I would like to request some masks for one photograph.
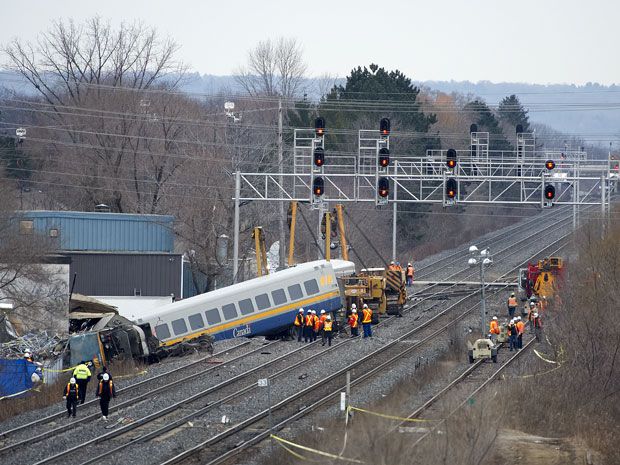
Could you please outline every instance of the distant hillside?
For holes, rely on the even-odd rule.
[[[581,86],[565,84],[552,84],[548,85],[513,83],[494,83],[486,81],[475,83],[467,81],[423,81],[416,84],[428,89],[448,93],[456,92],[461,94],[481,97],[492,105],[498,104],[503,97],[515,93],[529,110],[531,122],[545,124],[561,132],[581,136],[594,144],[598,142],[606,145],[606,140],[610,133],[620,137],[620,85],[607,86],[591,83]],[[182,88],[187,92],[199,94],[236,93],[241,91],[233,76],[222,76],[194,73],[187,76]],[[32,89],[20,77],[13,73],[0,71],[0,86],[14,91],[31,93]],[[309,99],[315,100],[319,98],[318,90],[319,86],[316,80],[308,79],[305,85]]]

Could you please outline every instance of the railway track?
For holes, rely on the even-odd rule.
[[[221,405],[224,401],[217,404],[215,400],[206,400],[208,404],[198,408],[189,406],[188,402],[195,402],[204,401],[209,395],[219,397],[227,401],[248,393],[255,386],[247,384],[242,387],[239,384],[241,380],[247,378],[247,375],[254,374],[259,374],[259,370],[264,370],[270,367],[275,367],[277,363],[281,363],[293,353],[301,352],[304,348],[309,346],[305,346],[300,349],[288,352],[275,360],[269,361],[262,366],[257,366],[255,370],[250,371],[244,376],[237,376],[206,389],[207,392],[200,396],[193,396],[190,401],[186,399],[182,400],[171,406],[159,410],[157,415],[151,416],[147,421],[148,415],[130,425],[124,426],[122,430],[113,432],[109,436],[105,434],[98,438],[94,438],[93,442],[87,442],[87,444],[93,444],[91,452],[95,450],[94,447],[100,448],[96,444],[101,444],[104,451],[96,460],[91,457],[82,463],[92,463],[103,458],[108,453],[110,449],[115,450],[120,447],[119,451],[136,444],[140,442],[145,442],[160,435],[165,434],[193,418],[213,410],[217,405]],[[437,319],[446,315],[457,305],[462,303],[467,299],[474,298],[478,291],[475,291],[458,302],[426,322],[410,331],[408,331],[401,337],[414,337],[419,338],[422,331],[429,325],[435,327]],[[69,448],[53,456],[48,456],[35,463],[54,463],[69,454],[77,460],[75,453],[79,447],[84,446],[84,441],[76,448]],[[35,441],[40,441],[47,439],[53,439],[55,435],[67,432],[67,424],[58,428],[42,433],[38,436],[33,437]],[[304,358],[296,361],[290,360],[286,361],[287,366],[276,370],[272,376],[277,376],[278,372],[286,373],[298,367],[305,362]],[[384,350],[396,350],[391,348],[401,345],[405,341],[401,338],[397,338],[394,342],[387,345],[388,349],[382,349],[379,353],[372,352],[372,357],[378,360],[383,357],[389,357],[388,351],[382,356]],[[21,441],[21,445],[9,445],[9,449],[2,449],[7,452],[16,450],[20,447],[28,442],[32,444],[33,438]],[[13,434],[21,428],[25,428],[29,425],[25,425],[3,433],[4,434],[10,433]],[[115,445],[112,447],[106,444],[107,439],[119,438],[114,441]],[[397,356],[393,355],[392,364],[396,360],[410,353],[406,352],[402,355]],[[351,342],[347,340],[333,347],[332,350]],[[450,321],[441,328],[440,332],[445,330],[445,327],[452,325],[455,321]],[[229,394],[225,395],[223,390],[225,387],[234,391]],[[417,302],[409,306],[410,310],[421,304]],[[422,346],[415,344],[408,344],[409,349]],[[89,421],[98,416],[98,414],[93,414],[87,418]],[[123,436],[123,444],[116,445]],[[190,407],[191,412],[185,413],[184,410],[188,410],[187,406]],[[54,419],[58,418],[61,414],[55,414]],[[139,426],[143,428],[140,433],[138,431]],[[360,382],[367,378],[362,378],[360,374]],[[497,252],[495,257],[499,257],[500,252]],[[456,273],[462,273],[466,270],[461,270]],[[328,354],[328,352],[321,352],[321,354]],[[228,437],[235,437],[232,433]],[[177,380],[174,385],[180,384]],[[319,354],[314,354],[314,356],[322,356]],[[431,340],[427,337],[424,341]],[[357,367],[360,364],[352,364]],[[285,403],[281,406],[285,409]],[[120,408],[121,404],[115,407]],[[560,239],[565,239],[565,235]],[[48,420],[53,419],[48,416]],[[223,436],[219,436],[224,440]],[[508,250],[508,247],[503,250]],[[367,375],[372,377],[372,374]],[[224,435],[224,432],[219,433]],[[144,428],[147,424],[149,426]]]

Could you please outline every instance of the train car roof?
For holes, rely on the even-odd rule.
[[[138,319],[138,322],[151,319],[171,311],[183,310],[193,306],[210,302],[217,299],[263,287],[268,284],[293,277],[301,273],[309,271],[317,267],[328,267],[333,269],[336,276],[349,274],[355,270],[354,263],[342,260],[332,260],[328,262],[325,260],[317,260],[311,262],[301,263],[289,268],[264,276],[255,278],[202,294],[176,302],[152,309],[152,314]],[[353,271],[349,272],[352,265]]]

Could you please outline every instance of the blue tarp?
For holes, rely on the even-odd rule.
[[[0,359],[0,397],[10,395],[31,389],[33,385],[31,378],[32,374],[36,371],[37,365],[34,364],[25,360],[14,360]]]

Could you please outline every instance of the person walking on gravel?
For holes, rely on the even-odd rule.
[[[490,338],[494,344],[496,340],[500,333],[500,328],[498,322],[497,316],[493,316],[491,321],[490,324],[489,330]]]
[[[362,311],[362,318],[363,334],[364,332],[363,338],[372,337],[372,310],[364,303]]]
[[[323,330],[324,330],[325,337],[328,343],[328,346],[331,346],[333,333],[333,323],[331,317],[332,316],[327,316],[326,320],[325,321]],[[323,341],[322,346],[325,346],[325,341]]]
[[[100,402],[100,406],[102,414],[102,420],[107,421],[109,410],[109,405],[111,398],[116,397],[116,393],[114,385],[112,381],[107,373],[105,373],[99,383],[97,391],[97,397],[99,397]]]
[[[413,263],[408,263],[406,269],[406,284],[407,286],[411,286],[413,285],[414,277],[415,270],[412,264]]]
[[[80,404],[84,404],[86,395],[86,391],[88,383],[92,375],[85,361],[84,361],[75,368],[73,372],[73,376],[76,380],[77,384],[79,388],[79,396]]]
[[[294,323],[295,330],[297,334],[297,338],[298,342],[302,342],[302,337],[304,329],[304,309],[300,308],[297,315],[296,315]]]
[[[525,327],[525,324],[521,321],[521,317],[519,315],[516,319],[516,321],[515,325],[517,329],[517,348],[520,349],[523,347],[523,335]]]
[[[79,387],[77,383],[75,378],[72,377],[65,387],[63,391],[63,399],[66,400],[67,415],[68,419],[71,415],[75,418],[76,417],[77,405],[79,397]]]
[[[542,339],[542,324],[541,319],[538,313],[537,312],[533,314],[532,323],[534,330],[536,341],[540,343]]]
[[[510,319],[514,318],[514,316],[518,303],[514,293],[511,293],[510,297],[509,297],[507,302],[509,317]]]

